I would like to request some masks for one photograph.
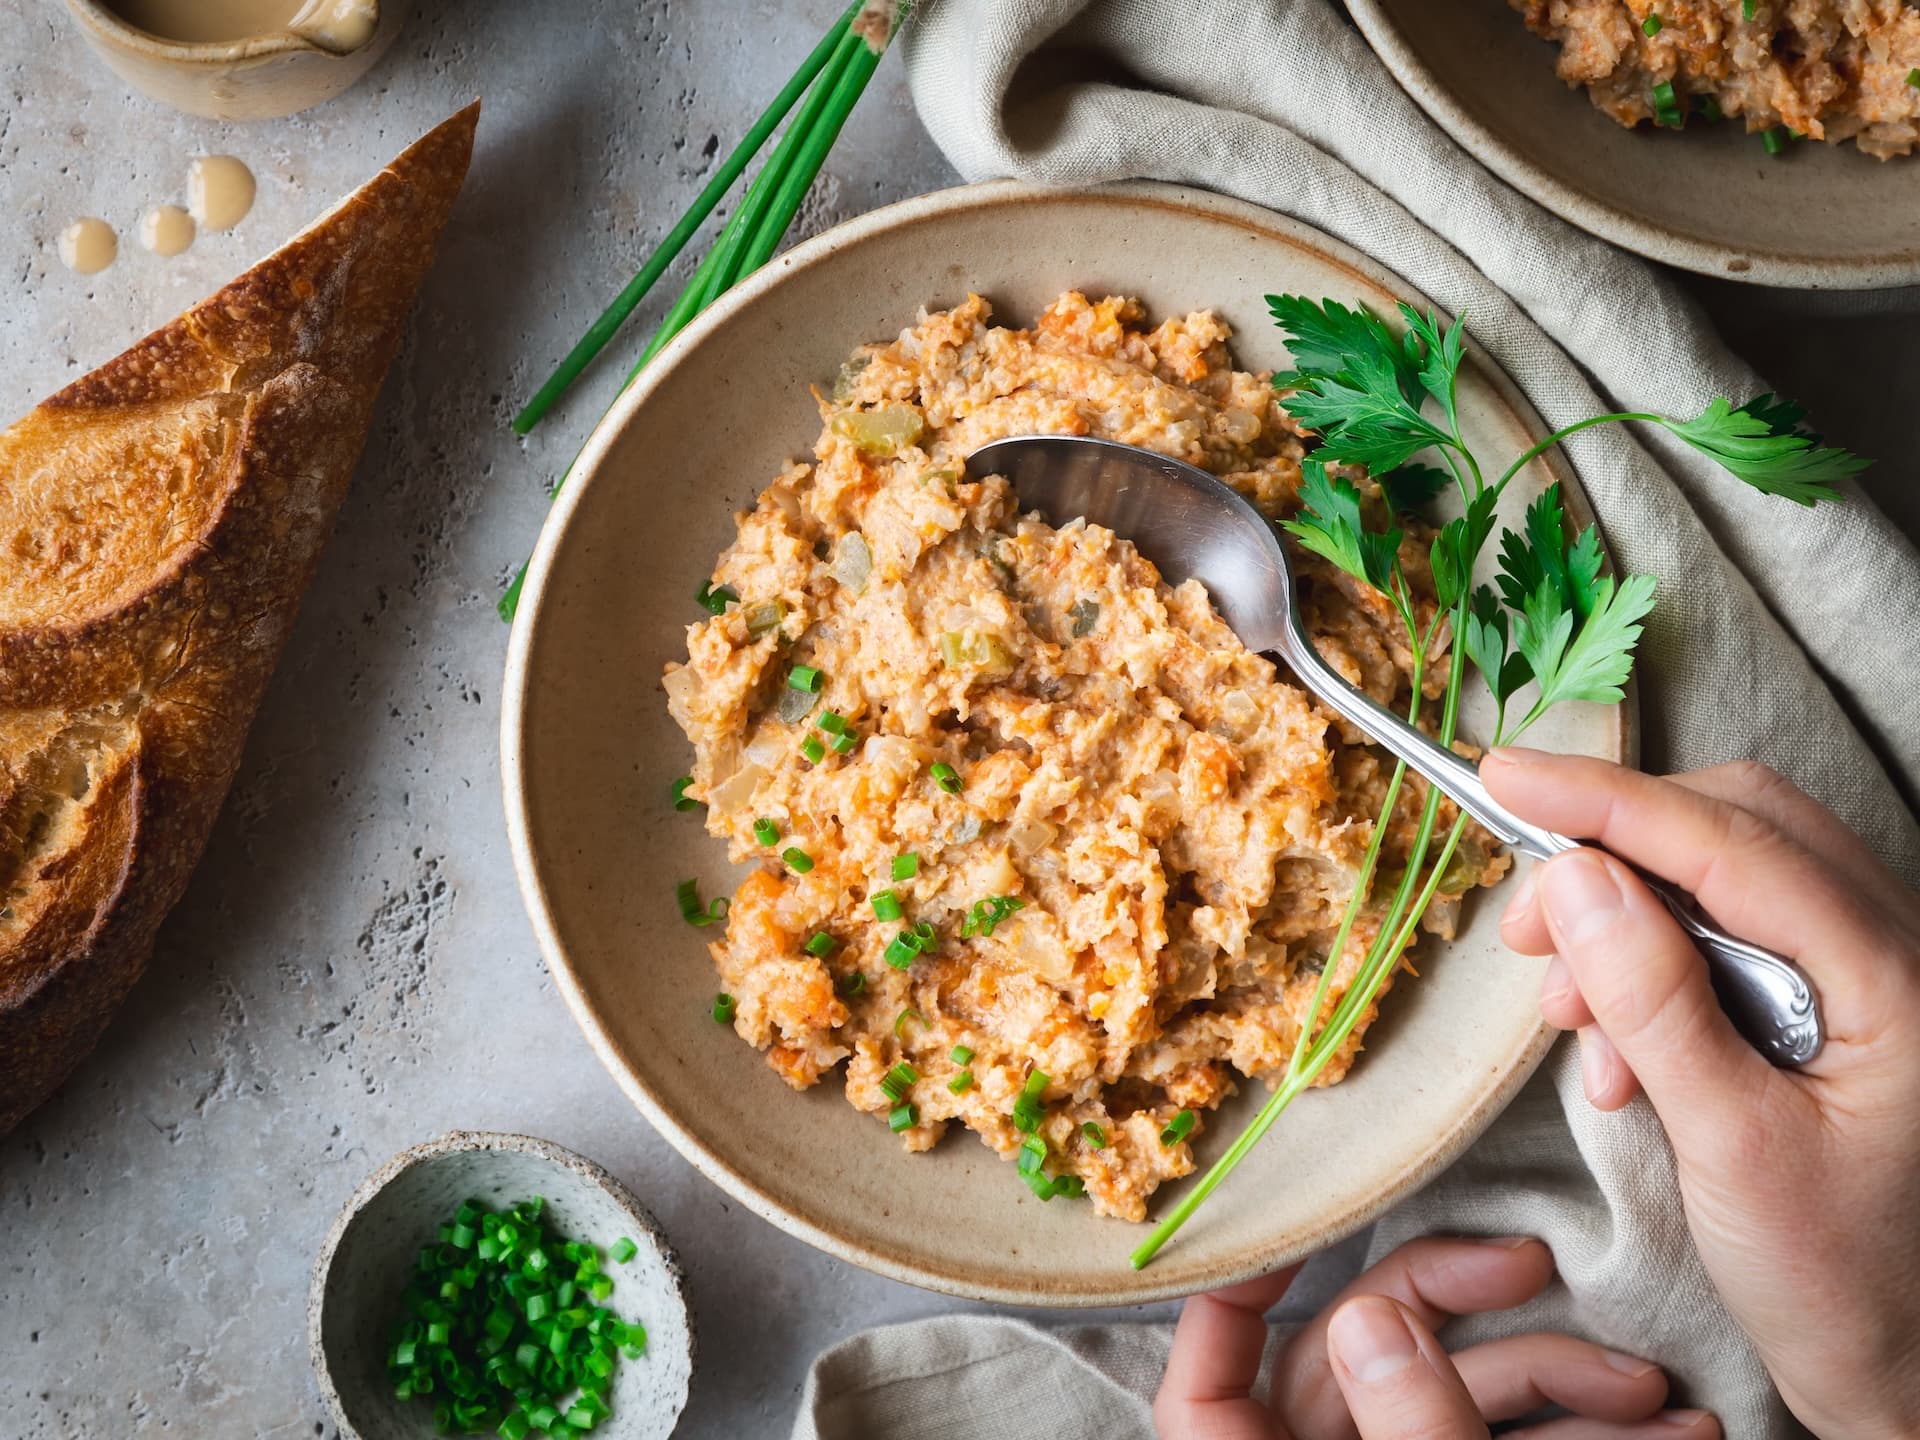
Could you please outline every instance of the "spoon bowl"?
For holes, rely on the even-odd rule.
[[[1206,471],[1154,451],[1093,437],[1055,436],[1010,437],[981,446],[966,461],[969,476],[1004,475],[1021,501],[1057,526],[1081,517],[1127,539],[1174,584],[1198,578],[1221,616],[1250,649],[1277,654],[1322,701],[1440,789],[1492,834],[1523,854],[1543,860],[1583,843],[1522,820],[1491,797],[1474,764],[1436,742],[1347,682],[1320,657],[1302,623],[1286,553],[1273,526],[1244,498]],[[1816,996],[1807,977],[1792,961],[1720,930],[1687,893],[1659,877],[1641,874],[1706,956],[1721,1005],[1739,1031],[1774,1064],[1802,1066],[1818,1055],[1823,1039]]]

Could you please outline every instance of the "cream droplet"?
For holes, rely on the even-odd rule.
[[[170,257],[181,254],[192,245],[197,228],[186,211],[175,205],[168,204],[155,207],[143,216],[139,228],[140,243],[149,251],[157,255]]]
[[[227,155],[198,156],[191,164],[188,180],[188,200],[192,217],[204,229],[219,231],[231,229],[248,213],[254,201],[256,191],[255,180],[247,166],[235,157]]]
[[[58,243],[61,259],[68,268],[80,274],[91,275],[104,269],[112,263],[117,253],[117,238],[114,231],[105,221],[95,217],[84,217],[73,222],[62,231]]]

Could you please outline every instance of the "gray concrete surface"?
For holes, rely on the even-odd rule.
[[[861,1326],[950,1308],[950,1303],[825,1259],[730,1203],[649,1131],[580,1043],[523,920],[501,831],[495,739],[505,635],[491,602],[540,525],[545,490],[614,389],[608,365],[525,444],[507,430],[510,411],[631,272],[838,4],[425,0],[396,48],[356,90],[309,115],[244,128],[194,120],[128,96],[81,44],[56,0],[0,0],[0,414],[9,418],[168,317],[283,239],[422,131],[477,93],[487,102],[474,169],[385,397],[339,531],[254,732],[241,775],[193,888],[166,928],[151,970],[91,1064],[0,1149],[0,1437],[330,1434],[307,1373],[302,1309],[310,1257],[332,1215],[363,1177],[403,1146],[454,1127],[526,1130],[585,1152],[619,1173],[652,1207],[686,1259],[705,1355],[682,1434],[692,1439],[785,1434],[810,1357]],[[1802,321],[1755,291],[1708,295],[1788,391],[1808,396],[1836,438],[1899,460],[1881,473],[1914,518],[1912,408],[1887,403],[1920,382],[1920,355],[1899,321]],[[848,130],[806,215],[806,229],[951,181],[950,171],[916,123],[891,60]],[[187,159],[198,150],[233,151],[256,168],[261,198],[240,229],[162,262],[133,244],[134,223],[149,204],[182,199]],[[108,217],[124,240],[119,263],[89,280],[61,268],[54,240],[72,216]]]

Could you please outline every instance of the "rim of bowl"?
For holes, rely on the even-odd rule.
[[[1746,270],[1731,271],[1726,263],[1733,251],[1647,221],[1565,183],[1533,163],[1468,112],[1410,44],[1381,0],[1347,0],[1349,12],[1362,34],[1396,80],[1432,120],[1493,173],[1563,219],[1607,241],[1646,258],[1727,282],[1783,289],[1830,291],[1872,291],[1920,285],[1920,243],[1902,251],[1858,260],[1743,248],[1736,254],[1750,263]]]
[[[328,1279],[342,1239],[370,1202],[400,1175],[416,1165],[447,1155],[466,1152],[511,1152],[531,1155],[557,1167],[571,1171],[599,1187],[623,1210],[659,1253],[674,1299],[684,1315],[689,1354],[688,1382],[676,1401],[676,1414],[683,1413],[691,1395],[691,1378],[697,1363],[698,1339],[682,1261],[655,1218],[626,1185],[596,1161],[546,1139],[513,1132],[455,1130],[405,1148],[367,1176],[332,1221],[311,1268],[308,1299],[308,1344],[310,1365],[325,1404],[343,1437],[359,1434],[341,1404],[325,1353],[322,1323]]]
[[[622,1057],[568,960],[536,861],[525,800],[525,682],[553,557],[616,438],[661,382],[714,331],[793,274],[877,233],[931,223],[953,212],[1062,201],[1158,207],[1243,226],[1350,271],[1362,285],[1430,306],[1419,289],[1343,242],[1289,217],[1206,191],[1159,182],[1129,181],[1088,188],[1054,188],[1006,179],[931,191],[835,225],[776,257],[716,300],[663,348],[595,426],[544,524],[527,571],[507,653],[501,726],[501,767],[509,845],[524,906],[556,986],[603,1067],[658,1133],[702,1174],[775,1227],[837,1258],[904,1283],[966,1299],[1045,1308],[1083,1308],[1151,1303],[1250,1279],[1317,1252],[1363,1227],[1436,1176],[1471,1144],[1529,1080],[1558,1034],[1540,1020],[1498,1064],[1501,1077],[1414,1158],[1394,1183],[1324,1222],[1298,1243],[1250,1249],[1219,1265],[1202,1282],[1154,1280],[1152,1267],[1132,1272],[1126,1287],[1064,1292],[1025,1288],[970,1274],[962,1264],[940,1271],[897,1260],[882,1251],[844,1238],[788,1210],[707,1146],[660,1103]],[[1540,419],[1510,377],[1482,348],[1468,341],[1481,376],[1518,424],[1541,431]],[[1630,683],[1626,700],[1612,711],[1615,750],[1631,763],[1637,749],[1637,693]],[[1541,457],[1556,479],[1569,480],[1582,517],[1590,517],[1583,491],[1559,453]]]

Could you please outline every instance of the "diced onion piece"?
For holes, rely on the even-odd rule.
[[[872,552],[864,537],[856,530],[843,535],[838,544],[830,571],[837,582],[856,593],[864,591],[872,568]]]
[[[831,427],[834,432],[851,441],[863,456],[871,458],[892,458],[916,443],[925,432],[925,423],[920,411],[913,406],[895,403],[864,411],[854,410],[841,411],[834,416]]]
[[[783,601],[775,599],[755,603],[745,609],[743,617],[750,635],[756,639],[779,627],[787,614],[787,607]]]
[[[767,772],[757,764],[747,763],[726,780],[711,788],[707,800],[709,811],[716,815],[724,815],[744,810],[750,806],[755,789]]]
[[[1021,820],[1011,825],[1007,833],[1008,846],[1014,855],[1023,859],[1050,846],[1058,835],[1057,827],[1044,821],[1032,820]]]
[[[948,631],[939,636],[939,647],[942,661],[948,668],[972,670],[987,678],[1004,678],[1014,670],[1014,659],[1006,643],[999,635],[992,633]]]
[[[1024,915],[1016,918],[1010,927],[1002,927],[1001,932],[1021,966],[1053,984],[1063,984],[1071,980],[1073,973],[1073,959],[1062,942],[1056,928],[1036,916]]]

